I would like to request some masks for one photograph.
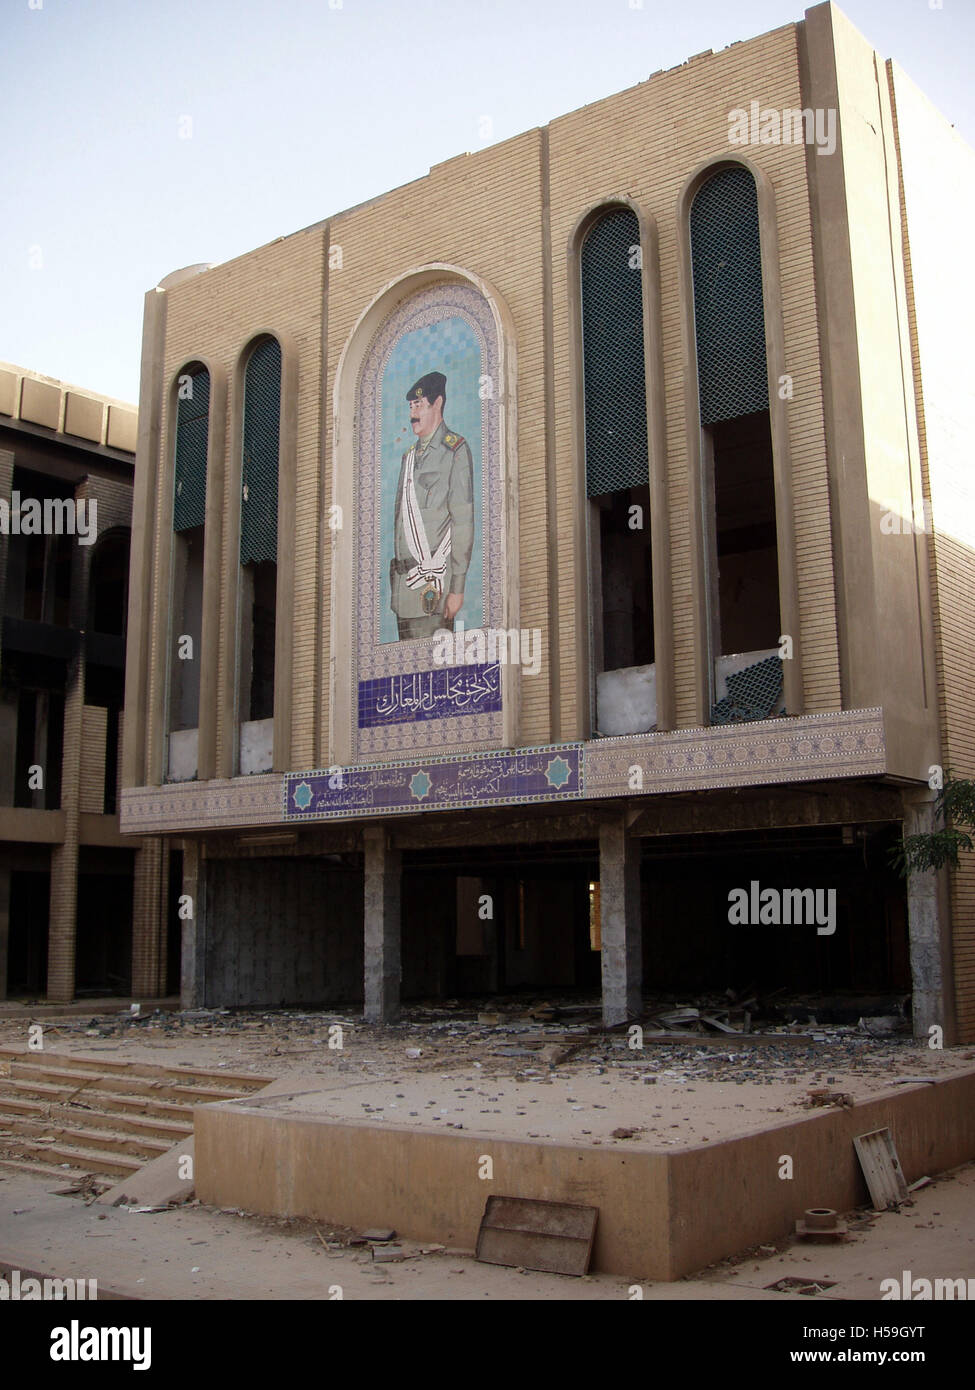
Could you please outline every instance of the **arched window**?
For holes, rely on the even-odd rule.
[[[198,364],[185,368],[178,380],[174,457],[172,605],[169,720],[170,740],[169,776],[178,780],[196,776],[197,750],[195,739],[173,737],[188,731],[196,732],[199,726],[201,641],[203,597],[205,521],[210,392],[210,375],[206,368]]]
[[[641,241],[638,217],[629,207],[613,207],[595,220],[584,236],[580,250],[586,494],[590,501],[592,652],[596,681],[595,732],[602,734],[644,732],[656,726],[656,698],[651,667],[655,660],[652,590],[649,471]]]
[[[706,591],[713,686],[712,723],[768,717],[779,709],[783,674],[777,652],[780,627],[777,531],[758,203],[755,179],[745,167],[737,165],[720,169],[700,186],[689,209],[704,490],[703,500],[708,563]]]
[[[274,709],[280,410],[282,368],[281,347],[274,338],[264,338],[252,348],[245,367],[243,400],[240,549],[239,711],[241,723],[272,720]],[[258,738],[258,730],[241,744],[240,771],[259,771],[271,768],[272,741],[270,726]]]

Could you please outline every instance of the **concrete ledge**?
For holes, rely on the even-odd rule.
[[[599,1208],[592,1269],[638,1279],[675,1280],[759,1242],[787,1235],[806,1208],[821,1205],[846,1210],[869,1200],[853,1147],[853,1136],[889,1126],[908,1182],[955,1167],[975,1156],[975,1069],[937,1083],[899,1087],[851,1108],[815,1112],[796,1121],[724,1141],[662,1151],[635,1142],[611,1148],[388,1127],[275,1111],[269,1101],[260,1106],[230,1102],[195,1108],[196,1192],[203,1202],[265,1214],[301,1216],[357,1227],[391,1225],[408,1238],[473,1250],[487,1196],[501,1194],[592,1204]],[[778,1176],[783,1155],[792,1157],[792,1180]],[[478,1176],[484,1155],[494,1162],[490,1182]]]
[[[648,806],[656,796],[671,793],[875,777],[888,772],[883,709],[876,707],[702,728],[695,728],[552,745],[359,764],[344,768],[344,785],[332,788],[328,768],[201,781],[191,780],[195,766],[187,752],[172,784],[124,788],[119,802],[122,832],[148,834],[287,823],[295,826],[325,821],[340,823],[395,815],[410,819],[436,812],[530,804],[572,811],[590,801],[617,797],[635,801],[631,770],[637,764],[645,776],[640,796]],[[565,786],[548,782],[540,776],[546,762],[557,754],[575,770]],[[523,776],[524,759],[533,759],[536,774],[528,791],[505,790],[504,778]],[[411,777],[420,770],[435,778],[435,788],[421,801],[411,792]],[[452,779],[463,764],[465,793]],[[170,735],[171,758],[185,735]]]
[[[11,842],[61,844],[65,837],[65,812],[61,810],[40,810],[29,808],[0,807],[0,840]]]

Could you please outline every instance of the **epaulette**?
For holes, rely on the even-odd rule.
[[[444,435],[444,444],[454,452],[465,442],[464,438],[458,434],[449,432]]]

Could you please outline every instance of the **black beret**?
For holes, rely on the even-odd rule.
[[[406,394],[406,398],[410,401],[424,397],[432,404],[439,397],[445,397],[446,376],[439,372],[430,372],[420,378],[411,387]]]

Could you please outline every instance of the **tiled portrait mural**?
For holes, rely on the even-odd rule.
[[[416,749],[489,746],[500,742],[502,726],[500,666],[466,659],[463,633],[501,624],[504,544],[502,482],[497,398],[499,378],[497,333],[490,307],[472,286],[445,283],[419,293],[397,308],[376,333],[363,362],[356,399],[356,521],[355,646],[352,743],[358,758]]]

